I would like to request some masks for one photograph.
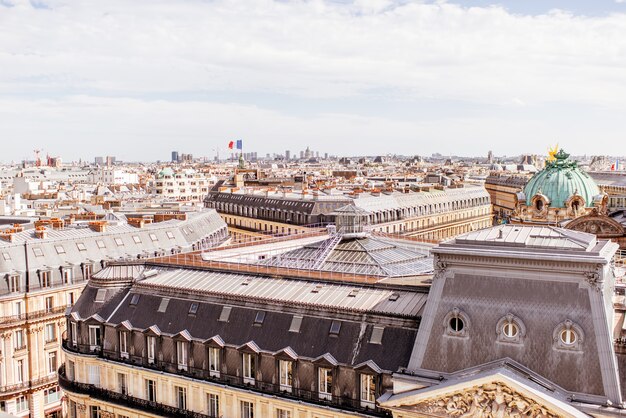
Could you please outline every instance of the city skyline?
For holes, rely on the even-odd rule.
[[[389,1],[293,2],[256,1],[245,4],[189,1],[175,5],[164,2],[111,2],[88,5],[64,1],[31,1],[3,0],[0,4],[0,23],[6,29],[0,39],[0,115],[5,161],[29,159],[33,148],[42,148],[69,161],[108,153],[114,147],[121,160],[163,160],[172,144],[195,155],[214,155],[213,149],[239,137],[261,155],[309,146],[351,156],[356,142],[362,154],[484,154],[491,149],[497,154],[543,153],[548,145],[559,142],[574,154],[610,154],[612,145],[623,139],[620,132],[625,90],[626,4],[619,1],[587,2],[487,2],[393,2]]]

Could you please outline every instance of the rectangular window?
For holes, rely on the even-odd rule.
[[[318,368],[318,377],[319,377],[318,385],[319,399],[332,400],[332,370],[327,368]]]
[[[168,298],[162,298],[162,299],[158,308],[157,312],[162,312],[160,313],[166,312],[170,299]]]
[[[19,350],[25,348],[25,344],[24,331],[22,330],[16,330],[15,333],[15,350]]]
[[[59,400],[60,400],[60,391],[58,386],[56,387],[50,388],[45,390],[44,393],[44,403],[47,404],[55,402]]]
[[[114,240],[117,246],[123,246],[124,244],[122,239],[118,237],[114,238]]]
[[[151,241],[155,242],[159,240],[158,239],[157,237],[154,233],[150,233],[149,236],[151,240]]]
[[[16,411],[19,413],[26,411],[28,408],[28,400],[26,396],[23,395],[16,398]]]
[[[117,373],[118,388],[118,392],[122,394],[122,395],[126,395],[128,394],[127,375],[123,373]]]
[[[140,237],[136,235],[135,234],[132,238],[134,242],[134,243],[139,244],[143,243],[142,242]]]
[[[208,414],[211,418],[217,418],[220,416],[219,413],[219,396],[215,394],[207,394],[207,398]]]
[[[56,327],[54,323],[49,323],[45,325],[45,342],[47,343],[52,342],[56,340]]]
[[[100,409],[100,407],[91,405],[89,408],[90,414],[90,418],[101,418]]]
[[[170,231],[167,231],[166,234],[169,239],[173,239],[175,238],[174,234]]]
[[[106,246],[104,242],[105,241],[99,240],[98,240],[96,242],[97,246],[99,249],[103,249],[107,247]]]
[[[147,355],[148,363],[152,364],[155,363],[156,341],[156,337],[152,336],[148,336],[146,341],[147,345]]]
[[[366,374],[361,374],[360,382],[361,386],[361,407],[374,407],[375,403],[376,391],[376,381],[374,375]]]
[[[242,401],[241,402],[241,418],[254,418],[254,406],[252,402]]]
[[[66,284],[71,284],[73,281],[73,270],[70,268],[66,268],[62,270],[63,283]]]
[[[243,353],[242,357],[243,361],[243,377],[244,383],[253,384],[255,383],[255,377],[256,373],[255,362],[256,356],[253,354]]]
[[[92,351],[101,349],[100,348],[101,342],[101,330],[100,326],[89,326],[89,342],[90,348]]]
[[[92,264],[83,264],[83,277],[85,280],[89,279],[92,273]]]
[[[276,418],[291,418],[291,412],[283,409],[277,409],[276,412]]]
[[[279,360],[279,367],[280,389],[282,391],[291,392],[292,390],[293,362],[285,360]]]
[[[299,333],[303,317],[294,315],[288,332],[292,332]]]
[[[128,332],[120,332],[119,336],[120,340],[120,357],[123,358],[129,358],[128,347]]]
[[[70,381],[74,381],[75,379],[75,365],[74,361],[68,360],[67,363],[67,376]]]
[[[34,255],[37,257],[42,257],[44,255],[42,249],[38,247],[34,247],[33,250]]]
[[[188,343],[184,341],[177,341],[177,355],[178,369],[181,370],[187,370],[187,349]]]
[[[40,271],[40,277],[41,287],[43,288],[47,288],[52,286],[52,276],[50,271]]]
[[[15,375],[16,383],[22,383],[24,378],[24,361],[22,360],[16,360],[15,365]]]
[[[11,259],[11,257],[9,253],[3,252],[2,255],[4,260],[6,261],[10,261]]]
[[[77,410],[77,406],[75,401],[70,400],[69,402],[68,411],[68,418],[76,418],[78,417]]]
[[[218,320],[218,321],[223,322],[228,322],[232,307],[228,306],[224,306],[222,309],[220,316]]]
[[[45,298],[45,311],[48,313],[52,312],[54,307],[54,297],[52,296],[50,296]]]
[[[20,275],[10,275],[8,278],[8,284],[9,292],[19,292],[20,290]]]
[[[14,316],[18,316],[18,317],[22,315],[22,302],[20,301],[18,301],[14,303],[14,307],[13,312]]]
[[[58,255],[59,254],[64,254],[66,253],[64,247],[61,245],[57,245],[56,244],[55,249]]]
[[[100,367],[97,365],[89,365],[88,368],[88,383],[99,387],[100,385]]]
[[[70,329],[71,337],[71,341],[73,346],[77,346],[77,323],[75,322],[70,322],[70,326],[71,330]]]
[[[156,381],[149,379],[145,379],[146,385],[146,399],[151,402],[157,402],[156,383]]]
[[[50,352],[49,351],[47,361],[48,359],[47,365],[48,363],[48,373],[51,374],[55,374],[57,370],[57,353],[55,352]]]
[[[73,306],[74,302],[74,293],[72,292],[68,292],[66,295],[67,306]]]
[[[80,242],[77,242],[76,244],[79,251],[86,251],[87,249],[84,243]]]
[[[209,347],[208,351],[209,361],[209,371],[211,377],[220,377],[220,349],[217,347]]]
[[[177,407],[180,409],[186,410],[187,402],[187,392],[185,387],[175,386],[175,390],[177,402]]]
[[[330,330],[329,333],[332,336],[338,336],[341,328],[341,321],[339,321],[333,320],[331,324]]]

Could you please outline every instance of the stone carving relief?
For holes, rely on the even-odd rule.
[[[411,407],[417,412],[435,416],[463,418],[555,418],[560,416],[534,400],[517,392],[504,384],[496,382],[473,387],[438,399],[428,400]]]

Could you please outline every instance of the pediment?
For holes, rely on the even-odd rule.
[[[173,339],[179,341],[185,341],[187,342],[191,341],[193,337],[192,336],[189,332],[189,331],[185,329],[181,331],[173,336]]]
[[[589,416],[575,408],[563,397],[545,390],[529,381],[524,381],[508,373],[497,372],[489,375],[475,376],[471,378],[448,382],[391,396],[386,399],[379,400],[381,407],[393,410],[404,416],[455,417],[482,417],[497,416],[503,418],[525,417],[548,418],[574,417],[581,418]]]
[[[161,336],[161,332],[160,328],[156,325],[152,325],[144,331],[145,334],[153,336],[159,337]]]
[[[261,351],[259,346],[253,341],[250,341],[236,348],[240,351],[257,354]]]
[[[204,341],[204,344],[211,346],[222,348],[225,346],[225,341],[218,335],[216,335]]]
[[[607,216],[595,215],[587,215],[574,219],[565,226],[566,229],[595,234],[603,237],[614,236],[616,237],[624,235],[626,232],[624,226],[612,218]]]
[[[297,354],[292,348],[288,346],[274,353],[274,356],[278,358],[287,358],[291,360],[295,361],[299,358]]]
[[[314,365],[315,364],[319,366],[334,367],[338,365],[338,361],[329,353],[325,353],[312,361]]]
[[[130,321],[126,320],[118,324],[116,328],[119,330],[121,329],[125,329],[127,331],[132,331],[133,327]]]

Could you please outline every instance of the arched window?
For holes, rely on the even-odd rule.
[[[526,329],[521,319],[510,313],[498,320],[496,327],[497,341],[507,343],[521,343],[526,334]]]
[[[458,337],[467,337],[470,328],[470,324],[469,317],[462,311],[458,308],[454,308],[451,312],[448,313],[444,319],[443,327],[445,327],[445,331],[446,335]]]
[[[553,334],[553,344],[556,349],[575,351],[583,351],[584,333],[580,326],[570,320],[566,320],[555,327]]]

